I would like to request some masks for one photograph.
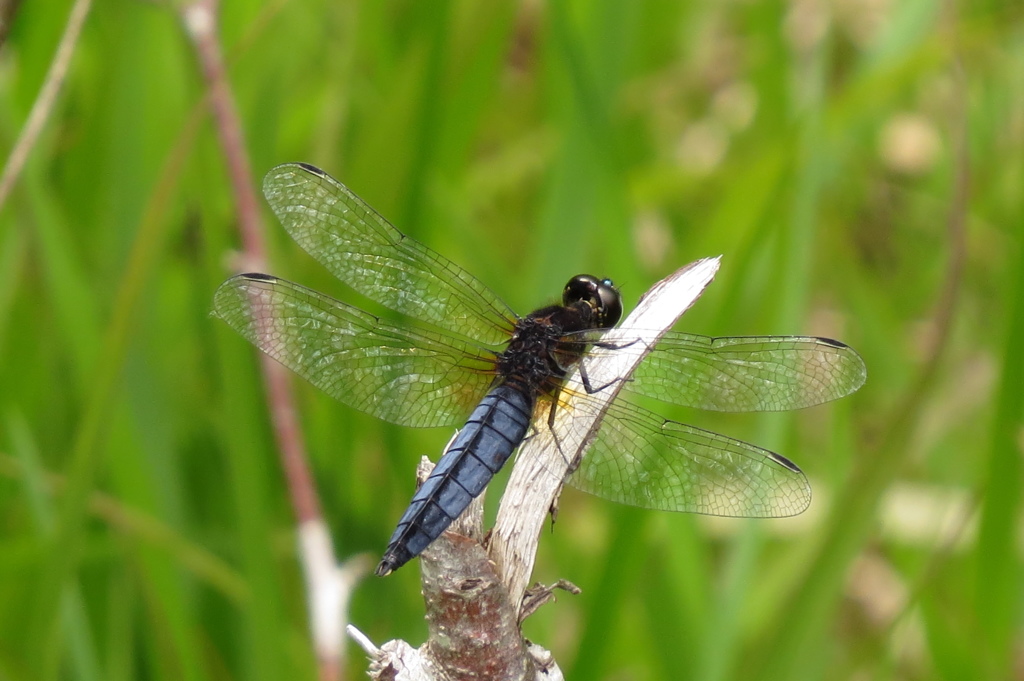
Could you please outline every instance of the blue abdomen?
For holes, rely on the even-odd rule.
[[[421,552],[453,522],[482,491],[526,436],[536,399],[517,386],[506,383],[494,387],[482,400],[470,416],[468,422],[417,492],[399,522],[377,571],[381,577],[396,569]]]

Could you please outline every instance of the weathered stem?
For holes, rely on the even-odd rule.
[[[558,409],[551,429],[543,426],[521,448],[485,551],[478,541],[448,530],[421,555],[421,571],[431,637],[419,650],[398,640],[377,648],[351,626],[348,631],[372,657],[371,677],[415,681],[446,679],[555,680],[563,676],[547,651],[526,642],[520,630],[521,619],[532,611],[535,600],[523,598],[532,572],[541,529],[566,477],[595,435],[605,411],[631,373],[659,339],[698,298],[718,270],[719,258],[707,258],[686,266],[652,288],[622,325],[601,338],[616,350],[590,353],[585,360],[589,384],[608,387],[589,395],[587,413],[573,409],[571,394],[585,391],[577,369],[567,379],[565,386],[566,404]],[[457,523],[475,511],[476,501]]]
[[[513,601],[520,604],[532,574],[539,537],[549,511],[556,500],[563,483],[596,434],[605,410],[618,394],[628,377],[659,339],[698,298],[717,272],[720,258],[708,258],[687,265],[657,284],[645,294],[636,308],[621,325],[603,336],[602,341],[619,349],[586,359],[586,368],[590,385],[608,386],[589,396],[587,413],[573,412],[570,398],[567,408],[558,408],[553,428],[538,428],[538,432],[523,445],[501,501],[489,548],[490,556],[498,566]],[[566,380],[564,392],[569,395],[586,391],[577,368]]]

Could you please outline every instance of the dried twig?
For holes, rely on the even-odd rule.
[[[622,324],[605,335],[601,341],[619,349],[586,361],[589,384],[608,387],[593,394],[588,401],[588,413],[579,413],[571,408],[559,409],[553,428],[543,428],[522,447],[499,508],[490,548],[490,556],[498,564],[510,593],[516,603],[520,603],[532,573],[538,540],[548,512],[556,500],[563,481],[571,472],[593,438],[608,406],[617,396],[625,381],[659,339],[698,298],[717,272],[720,258],[707,258],[685,266],[654,286]],[[577,369],[566,380],[566,390],[569,394],[586,391]],[[589,406],[599,404],[601,409],[590,411]]]
[[[606,334],[601,341],[617,348],[614,352],[596,353],[585,361],[589,383],[607,387],[589,396],[587,414],[573,408],[572,398],[559,410],[551,428],[542,427],[520,450],[485,552],[478,542],[447,531],[424,552],[421,560],[422,580],[432,636],[419,650],[394,640],[378,648],[352,627],[349,632],[372,657],[371,678],[431,681],[439,679],[560,679],[562,674],[548,652],[524,640],[519,627],[524,616],[536,608],[536,600],[523,597],[532,571],[541,529],[563,482],[596,433],[604,413],[621,388],[624,381],[660,338],[701,294],[718,269],[719,258],[709,258],[690,264],[652,288],[622,325]],[[578,370],[567,378],[565,394],[584,391]]]

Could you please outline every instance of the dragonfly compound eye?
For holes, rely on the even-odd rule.
[[[597,328],[609,328],[615,325],[620,319],[622,312],[621,296],[610,279],[601,280],[591,275],[577,275],[568,282],[563,292],[563,304],[567,306],[580,301],[588,302],[594,309]]]

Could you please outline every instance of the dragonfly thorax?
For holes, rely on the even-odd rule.
[[[562,327],[552,321],[549,315],[537,317],[535,313],[520,320],[506,350],[498,358],[496,367],[498,375],[505,381],[522,384],[531,392],[536,393],[553,380],[561,379],[565,374],[565,367],[556,357],[555,353],[559,340],[563,333]],[[552,310],[561,310],[565,308],[552,308]]]
[[[537,310],[518,321],[515,330],[507,348],[499,357],[496,366],[498,373],[506,382],[519,383],[532,393],[553,391],[572,365],[582,356],[585,344],[578,341],[567,341],[562,338],[566,334],[601,327],[609,318],[601,302],[593,297],[571,299],[567,297],[565,305],[554,305]],[[619,318],[616,313],[612,324]]]

